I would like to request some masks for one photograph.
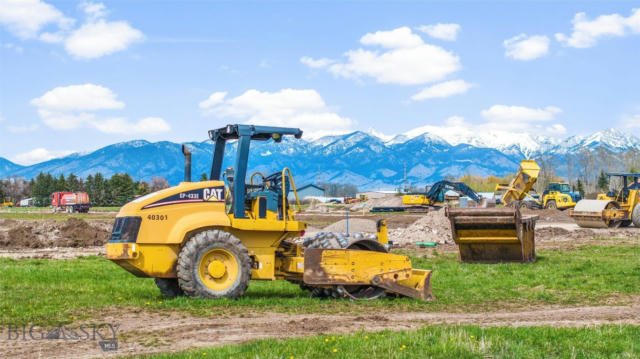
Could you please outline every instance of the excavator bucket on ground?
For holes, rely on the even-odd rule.
[[[535,224],[539,216],[522,216],[518,208],[471,208],[469,209],[447,209],[446,214],[451,223],[452,236],[459,248],[459,257],[461,262],[534,262],[536,258],[535,253],[535,238],[534,234]]]

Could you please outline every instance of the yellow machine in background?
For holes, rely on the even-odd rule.
[[[2,202],[0,202],[0,208],[5,207],[13,207],[14,205],[14,203],[10,201],[6,201],[6,200]]]
[[[570,190],[569,184],[561,182],[553,182],[549,184],[541,196],[530,194],[538,178],[540,168],[534,160],[522,160],[518,172],[512,181],[508,184],[500,184],[496,185],[495,193],[502,194],[501,201],[505,207],[509,207],[516,206],[521,208],[538,209],[543,208],[564,210],[575,207],[577,201],[581,199],[580,194]]]
[[[286,168],[267,177],[255,172],[250,184],[245,184],[250,141],[280,141],[285,134],[300,138],[302,134],[300,129],[242,125],[231,125],[208,132],[215,144],[210,181],[190,182],[190,153],[183,147],[185,158],[185,182],[137,199],[123,206],[118,215],[107,248],[107,258],[139,277],[153,277],[160,291],[168,297],[183,295],[208,298],[237,298],[243,295],[251,280],[269,280],[282,279],[296,283],[318,297],[345,297],[355,299],[373,299],[389,293],[427,300],[432,299],[429,270],[413,269],[407,256],[388,253],[386,224],[380,221],[377,235],[366,236],[359,234],[351,236],[334,233],[321,233],[299,245],[293,240],[302,236],[308,224],[296,220],[287,196],[292,190],[299,205],[291,172]],[[225,171],[221,181],[222,167],[226,143],[237,139],[235,166]],[[254,176],[261,177],[261,183],[253,184]]]
[[[640,174],[636,173],[607,173],[609,179],[613,178],[618,180],[619,185],[606,193],[599,193],[596,200],[582,200],[578,202],[574,209],[570,212],[570,216],[574,219],[579,226],[587,228],[606,228],[625,227],[632,224],[636,227],[640,227]],[[632,179],[631,184],[627,179]]]
[[[496,192],[501,192],[502,193],[501,201],[504,206],[512,206],[513,204],[520,203],[528,194],[532,189],[537,180],[540,168],[534,160],[522,160],[518,172],[508,185],[504,185],[500,184],[496,186]]]

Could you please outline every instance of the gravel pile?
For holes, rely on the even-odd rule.
[[[442,244],[449,243],[453,243],[451,232],[450,220],[445,215],[445,210],[436,210],[428,213],[408,227],[404,228],[389,230],[389,238],[396,244],[401,245],[419,242],[432,242]]]
[[[376,233],[377,231],[376,222],[372,220],[367,219],[355,218],[351,218],[348,220],[349,224],[349,233]],[[343,219],[324,228],[323,231],[328,232],[347,233],[347,220]]]

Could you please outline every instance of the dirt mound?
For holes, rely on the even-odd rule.
[[[46,243],[40,240],[36,232],[32,226],[22,225],[10,229],[7,233],[7,238],[0,241],[0,245],[7,247],[41,248],[46,246]]]
[[[84,220],[75,218],[71,218],[66,221],[65,225],[60,228],[60,233],[61,239],[57,242],[58,246],[65,247],[83,247],[104,245],[108,240],[110,233],[90,225]]]
[[[447,243],[453,243],[451,232],[450,220],[445,215],[445,210],[436,210],[428,213],[423,217],[414,222],[413,224],[406,228],[390,230],[390,238],[394,243],[400,245],[419,242],[433,242],[442,244]]]
[[[569,215],[569,211],[564,209],[564,211],[556,209],[546,209],[536,210],[524,209],[520,212],[524,215],[535,215],[539,216],[539,221],[551,222],[562,223],[572,223],[573,219]]]
[[[402,207],[402,196],[390,196],[374,199],[370,199],[364,202],[351,204],[347,207],[352,211],[358,211],[358,210],[362,211],[363,207],[365,211],[369,211],[375,207]]]
[[[13,248],[32,248],[71,247],[86,247],[101,246],[105,244],[109,237],[110,233],[110,229],[113,225],[113,221],[92,221],[96,223],[90,224],[84,220],[75,218],[70,218],[64,222],[52,220],[33,221],[27,220],[5,220],[0,227],[0,247]]]
[[[352,218],[348,220],[349,229],[349,233],[353,233],[364,232],[373,233],[377,232],[376,223],[375,221],[367,219]],[[328,232],[332,232],[347,233],[347,220],[343,219],[324,228],[323,231]]]

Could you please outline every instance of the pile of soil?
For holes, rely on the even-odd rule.
[[[106,243],[110,235],[111,221],[103,221],[98,223],[90,224],[84,220],[75,218],[70,218],[64,222],[52,220],[33,221],[27,220],[5,220],[1,223],[0,230],[0,247],[11,248],[40,248],[63,247],[84,247],[101,246]]]
[[[376,223],[375,221],[367,219],[353,218],[348,220],[349,224],[349,233],[373,233],[377,232]],[[343,219],[324,228],[323,231],[328,232],[333,232],[346,233],[347,229],[347,220]]]
[[[109,239],[110,233],[90,225],[84,220],[75,218],[71,218],[66,221],[65,225],[60,228],[60,232],[61,240],[58,241],[57,245],[61,247],[83,247],[104,245],[107,241]]]
[[[362,211],[364,206],[364,211],[369,211],[375,207],[402,207],[402,197],[394,195],[375,199],[370,199],[367,201],[348,205],[349,210],[354,211]]]
[[[38,248],[42,248],[49,244],[39,239],[37,234],[33,227],[31,226],[20,225],[10,229],[7,234],[7,238],[0,241],[0,245],[8,247]]]
[[[524,215],[535,215],[539,216],[539,221],[549,222],[564,223],[574,223],[573,219],[569,215],[569,210],[548,209],[532,210],[528,209],[524,209],[520,211]]]
[[[450,220],[445,215],[445,210],[430,211],[423,217],[417,220],[408,227],[390,230],[390,239],[396,244],[401,245],[419,242],[432,242],[442,244],[449,243],[453,243],[451,232]]]

